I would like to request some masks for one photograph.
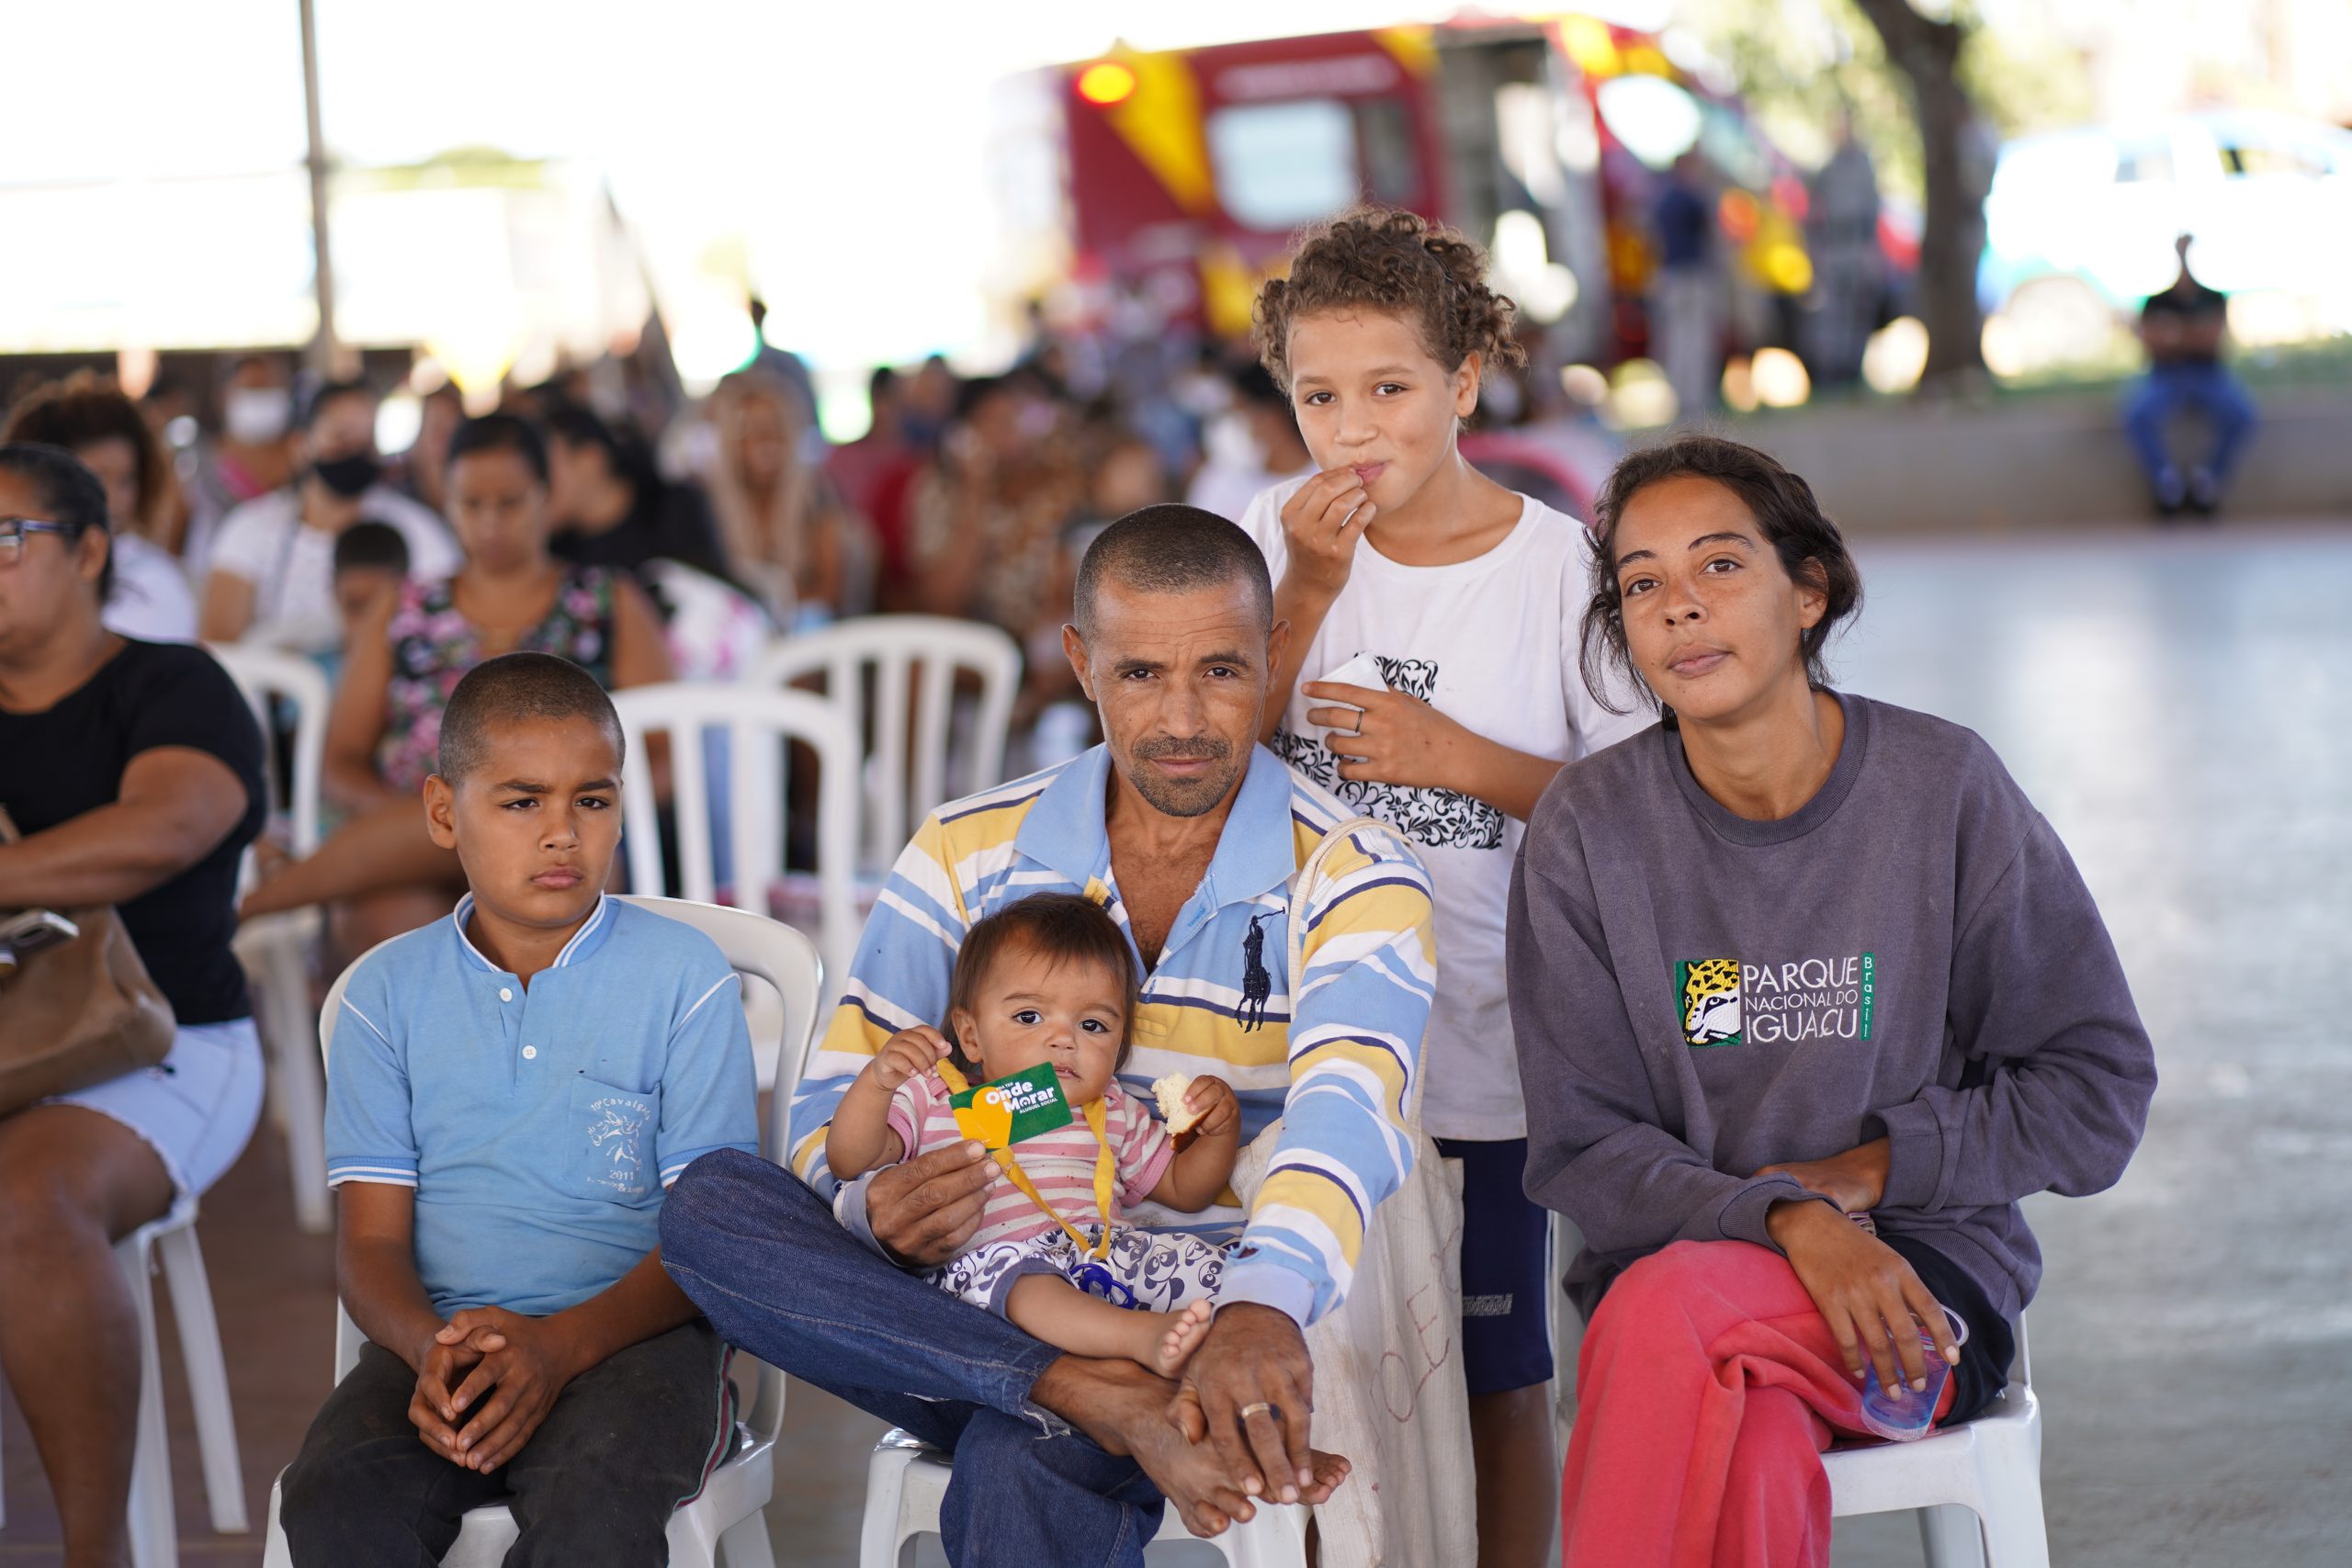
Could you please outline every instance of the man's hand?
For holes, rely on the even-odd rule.
[[[1941,1305],[1900,1255],[1824,1204],[1806,1199],[1774,1203],[1766,1224],[1838,1341],[1848,1370],[1859,1382],[1864,1378],[1866,1356],[1883,1388],[1893,1392],[1899,1380],[1917,1391],[1925,1391],[1925,1362],[1918,1332],[1924,1326],[1949,1364],[1957,1364],[1960,1349]]]
[[[1285,1313],[1259,1303],[1238,1303],[1219,1308],[1204,1340],[1189,1363],[1167,1416],[1191,1442],[1209,1441],[1227,1472],[1250,1495],[1295,1504],[1306,1491],[1329,1491],[1317,1479],[1309,1453],[1313,1369],[1301,1329]]]
[[[457,1434],[448,1454],[461,1467],[486,1473],[509,1461],[535,1433],[563,1388],[579,1371],[569,1340],[556,1320],[526,1317],[497,1307],[466,1309],[455,1314],[435,1337],[441,1345],[473,1347],[480,1357],[449,1399],[457,1419],[472,1414]]]
[[[1290,553],[1285,576],[1319,595],[1335,598],[1349,580],[1357,543],[1378,512],[1351,467],[1323,470],[1302,486],[1282,508],[1280,516]]]
[[[878,1089],[893,1092],[908,1080],[926,1073],[950,1055],[952,1047],[939,1029],[927,1025],[916,1025],[892,1035],[863,1071],[871,1076]]]
[[[869,1179],[866,1200],[868,1224],[874,1236],[895,1260],[907,1267],[933,1268],[957,1256],[978,1227],[989,1188],[998,1171],[983,1145],[968,1140],[882,1168]]]
[[[1755,1174],[1761,1176],[1779,1174],[1791,1177],[1808,1190],[1828,1200],[1849,1215],[1874,1209],[1883,1200],[1890,1166],[1891,1147],[1888,1138],[1881,1137],[1827,1159],[1768,1165]]]
[[[1307,710],[1308,723],[1337,731],[1325,741],[1337,759],[1339,777],[1423,788],[1455,788],[1466,760],[1484,741],[1419,697],[1395,692],[1325,682],[1305,682],[1300,691],[1310,699],[1350,706],[1321,706]]]

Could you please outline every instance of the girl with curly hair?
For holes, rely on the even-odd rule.
[[[1511,869],[1527,816],[1560,766],[1631,733],[1636,725],[1596,702],[1579,679],[1577,620],[1593,558],[1583,525],[1478,473],[1456,446],[1489,369],[1521,363],[1510,301],[1486,286],[1484,252],[1460,234],[1407,212],[1363,209],[1308,230],[1257,303],[1258,347],[1267,369],[1286,390],[1317,472],[1261,492],[1241,520],[1268,558],[1279,616],[1291,624],[1264,739],[1298,771],[1412,837],[1432,879],[1439,978],[1423,1047],[1433,1064],[1421,1111],[1424,1126],[1464,1168],[1463,1344],[1477,1472],[1480,1568],[1532,1568],[1545,1558],[1557,1480],[1547,1386],[1555,1366],[1548,1325],[1547,1213],[1522,1192],[1527,1142],[1504,974],[1504,929]]]

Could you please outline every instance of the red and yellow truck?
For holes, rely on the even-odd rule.
[[[1750,347],[1785,340],[1811,273],[1803,246],[1804,185],[1733,97],[1655,37],[1573,13],[1504,17],[1471,15],[1445,23],[1157,51],[1124,48],[1047,70],[1041,84],[1053,107],[1031,120],[1054,140],[1056,243],[1043,251],[1066,280],[1119,289],[1148,300],[1172,322],[1231,333],[1246,330],[1250,298],[1299,226],[1362,199],[1440,216],[1490,246],[1501,284],[1553,337],[1547,357],[1610,363],[1645,351],[1647,329],[1640,300],[1652,265],[1645,217],[1659,179],[1682,152],[1696,151],[1713,191],[1735,286],[1734,334]]]

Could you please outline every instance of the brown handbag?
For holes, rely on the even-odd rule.
[[[0,973],[0,1117],[6,1117],[49,1097],[83,1089],[164,1061],[173,1046],[177,1026],[169,1005],[148,974],[116,909],[103,905],[61,910],[79,930],[78,936],[64,942],[19,955],[14,973]],[[4,808],[0,808],[0,843],[16,841],[19,835]]]

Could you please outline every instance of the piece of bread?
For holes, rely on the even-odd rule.
[[[1199,1113],[1185,1103],[1185,1096],[1193,1080],[1193,1076],[1179,1072],[1165,1076],[1152,1082],[1151,1089],[1170,1134],[1178,1134],[1189,1130],[1200,1120]]]

